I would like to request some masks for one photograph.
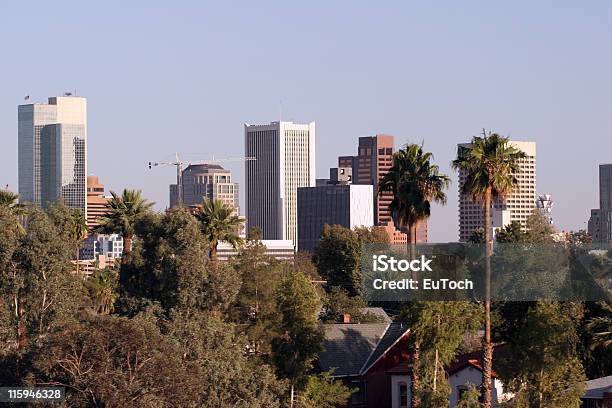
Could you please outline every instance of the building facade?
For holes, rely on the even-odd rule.
[[[279,121],[264,125],[245,125],[245,156],[256,158],[245,163],[246,171],[246,202],[247,232],[256,226],[262,230],[264,240],[291,240],[297,248],[297,188],[315,186],[315,123],[303,124]]]
[[[59,97],[50,97],[47,104],[28,104],[18,106],[18,148],[19,194],[23,201],[43,206],[61,199],[68,207],[80,209],[86,217],[87,208],[86,204],[87,194],[86,190],[87,158],[87,105],[85,97],[61,96]]]
[[[98,221],[101,217],[105,216],[108,210],[106,205],[111,198],[104,195],[105,190],[104,185],[99,182],[99,176],[87,176],[87,226],[90,231],[96,226],[98,225]]]
[[[183,192],[182,197],[184,206],[193,207],[202,204],[204,199],[215,200],[219,200],[230,206],[234,209],[234,215],[240,215],[239,200],[239,187],[238,183],[233,182],[231,172],[219,165],[215,164],[200,164],[196,165],[189,165],[182,173]],[[170,185],[170,207],[173,208],[177,206],[179,200],[177,183]]]
[[[515,176],[518,182],[515,189],[504,197],[499,197],[493,200],[491,211],[491,229],[488,233],[493,237],[496,231],[514,221],[519,221],[525,231],[527,219],[533,212],[536,207],[536,142],[528,141],[510,141],[511,145],[525,153],[526,157],[518,161],[520,170]],[[460,170],[458,175],[459,181],[458,185],[459,191],[459,241],[464,242],[468,241],[477,230],[484,227],[484,208],[481,202],[473,199],[469,194],[465,194],[461,191],[465,178],[465,173]],[[462,154],[472,146],[468,143],[458,144],[458,155]]]
[[[303,251],[313,251],[319,240],[325,225],[340,225],[350,229],[360,226],[368,227],[373,226],[373,215],[374,211],[372,189],[372,185],[331,184],[322,186],[298,188],[298,250]]]
[[[612,243],[612,164],[601,164],[599,167],[599,209],[591,209],[591,216],[588,223],[588,231],[594,243]]]

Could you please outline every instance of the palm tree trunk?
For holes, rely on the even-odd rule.
[[[130,234],[125,234],[127,235],[123,235],[123,239],[124,243],[123,248],[123,255],[131,253],[132,249],[133,240],[133,236]]]
[[[414,346],[411,385],[411,408],[420,408],[420,343],[417,339]],[[409,229],[407,238],[408,244],[408,255],[410,259],[414,259],[417,257],[416,236],[417,223],[415,221],[409,225]],[[412,275],[412,279],[416,280],[418,279],[417,272],[413,270]]]
[[[216,272],[217,270],[218,259],[217,248],[217,244],[213,244],[212,246],[211,244],[210,255],[211,269]]]
[[[491,261],[492,251],[491,226],[490,218],[491,212],[491,187],[486,190],[484,199],[485,211],[485,304],[485,332],[483,356],[483,381],[481,389],[482,397],[484,408],[491,408],[492,400],[492,376],[493,348],[491,338],[491,317],[490,313],[491,303]]]
[[[411,408],[420,408],[420,400],[419,396],[420,392],[420,375],[419,371],[420,365],[420,345],[417,340],[414,345],[413,360],[412,368],[411,385]]]

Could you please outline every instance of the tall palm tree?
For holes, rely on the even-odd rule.
[[[92,299],[94,310],[100,314],[112,314],[115,309],[115,303],[117,300],[118,296],[116,292],[117,280],[117,275],[115,271],[111,270],[100,270],[93,277],[86,282],[86,286]]]
[[[446,196],[444,191],[450,184],[449,177],[440,173],[438,166],[431,163],[433,156],[431,152],[424,152],[422,145],[408,144],[394,154],[392,166],[379,184],[379,194],[388,191],[392,192],[393,198],[389,206],[396,229],[408,229],[408,255],[416,258],[416,233],[419,223],[430,217],[432,202],[446,204]],[[420,404],[420,377],[418,368],[420,364],[420,341],[415,337],[413,359],[411,403],[412,408],[418,408]]]
[[[238,235],[239,229],[243,222],[238,216],[234,215],[232,207],[219,200],[213,200],[205,199],[201,205],[196,210],[195,215],[199,222],[201,230],[210,246],[209,258],[211,262],[211,269],[216,270],[218,261],[217,258],[217,249],[220,241],[226,241],[235,248],[243,244],[243,240]]]
[[[437,165],[432,164],[433,154],[429,152],[424,152],[422,146],[415,144],[408,144],[394,154],[392,166],[379,183],[379,194],[388,191],[392,192],[393,198],[389,206],[395,226],[399,229],[408,229],[408,249],[411,250],[412,245],[416,243],[416,235],[418,223],[430,217],[431,203],[436,202],[446,204],[446,197],[444,190],[450,185],[450,178],[440,173]]]
[[[79,272],[79,257],[80,247],[83,240],[87,237],[88,229],[85,217],[84,216],[80,209],[71,209],[71,219],[68,233],[75,244],[76,258],[76,269],[77,275]]]
[[[520,170],[519,161],[526,157],[525,153],[512,146],[508,138],[483,130],[482,135],[474,137],[470,146],[459,146],[457,157],[452,164],[454,168],[464,175],[464,181],[461,189],[463,193],[471,195],[473,199],[481,201],[484,207],[485,267],[485,333],[483,359],[483,381],[481,390],[483,403],[485,408],[491,408],[493,348],[491,340],[491,318],[490,314],[491,298],[491,262],[492,248],[491,225],[491,206],[494,198],[509,194],[516,186],[518,182],[515,176]]]
[[[154,204],[145,199],[141,195],[141,191],[124,189],[121,196],[111,191],[112,198],[107,202],[107,214],[99,219],[99,222],[95,229],[95,232],[110,234],[114,233],[122,235],[124,245],[123,247],[124,254],[129,254],[132,249],[132,244],[135,233],[136,222],[149,212]]]

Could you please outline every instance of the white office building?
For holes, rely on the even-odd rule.
[[[533,212],[536,207],[537,196],[536,191],[536,142],[526,141],[510,141],[511,145],[525,153],[527,157],[519,160],[520,171],[515,176],[518,182],[515,189],[504,197],[499,197],[493,200],[491,211],[491,229],[489,233],[493,238],[497,230],[517,220],[526,230],[526,220]],[[465,173],[459,170],[459,239],[463,242],[468,241],[477,229],[484,227],[484,208],[481,201],[474,201],[470,195],[462,193],[461,189],[465,180]],[[470,147],[469,143],[457,145],[459,150]]]
[[[87,104],[85,98],[72,96],[61,96],[59,97],[50,97],[47,104],[27,104],[18,106],[18,170],[20,199],[24,202],[30,202],[40,206],[62,199],[68,207],[80,209],[86,217],[87,179]]]
[[[246,162],[246,177],[245,181],[246,201],[247,231],[254,227],[262,229],[264,240],[291,240],[297,248],[297,188],[315,186],[315,123],[301,124],[281,121],[263,125],[253,125],[245,124],[245,156],[256,158]]]

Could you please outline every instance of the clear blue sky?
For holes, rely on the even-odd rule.
[[[111,189],[139,188],[162,209],[168,202],[168,184],[174,180],[173,168],[146,169],[147,161],[169,159],[178,150],[191,159],[241,155],[243,151],[243,122],[264,123],[278,119],[281,100],[284,120],[317,121],[317,174],[323,177],[338,155],[355,154],[357,137],[383,132],[396,135],[398,144],[423,141],[445,172],[449,172],[456,143],[467,141],[484,126],[519,140],[535,140],[538,144],[538,193],[551,193],[557,203],[553,214],[560,229],[584,228],[590,209],[597,205],[597,163],[612,162],[612,3],[608,1],[434,2],[382,1],[306,1],[300,2],[244,1],[240,2],[204,1],[4,2],[0,7],[0,141],[0,184],[17,189],[17,106],[27,94],[35,101],[70,90],[89,99],[89,170]],[[435,207],[430,226],[432,242],[457,240],[457,185],[454,173],[447,207]],[[241,165],[229,164],[239,182],[244,178]]]

